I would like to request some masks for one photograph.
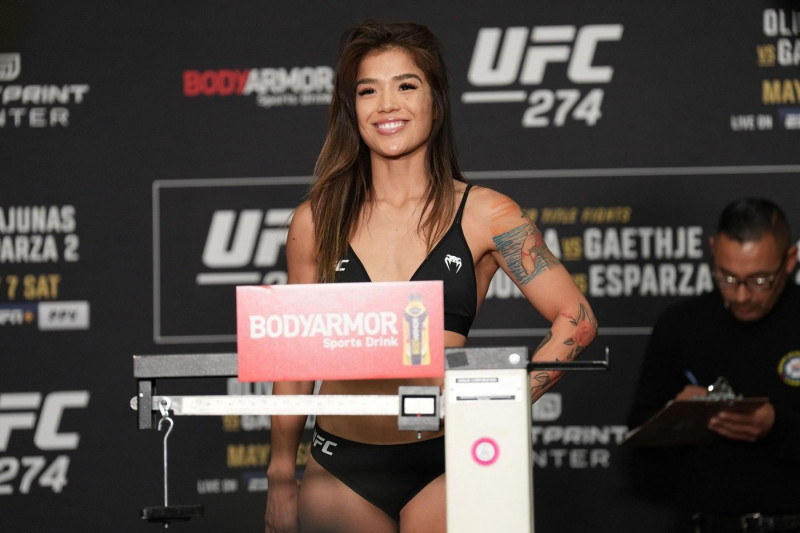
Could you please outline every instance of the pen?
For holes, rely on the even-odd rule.
[[[698,381],[694,375],[689,369],[684,369],[684,374],[687,379],[692,385],[699,386],[699,382]]]

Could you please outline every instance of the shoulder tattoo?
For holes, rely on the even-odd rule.
[[[527,284],[537,276],[557,263],[557,260],[549,250],[545,243],[541,233],[533,222],[523,211],[520,216],[525,220],[519,226],[493,237],[494,242],[518,284],[523,285]]]

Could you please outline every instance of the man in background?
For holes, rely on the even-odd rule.
[[[728,205],[722,212],[715,235],[710,240],[716,290],[682,302],[668,309],[657,321],[648,344],[628,423],[633,428],[645,422],[670,400],[684,400],[708,394],[707,386],[724,376],[736,394],[746,397],[767,397],[769,401],[750,413],[722,411],[707,422],[714,439],[710,444],[642,450],[638,459],[649,484],[657,484],[660,492],[684,510],[692,525],[686,529],[693,532],[742,531],[800,531],[800,289],[791,277],[797,263],[797,244],[792,242],[786,216],[778,206],[766,199],[746,198]]]

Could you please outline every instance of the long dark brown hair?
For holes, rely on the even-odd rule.
[[[429,177],[426,198],[417,227],[430,249],[445,231],[454,211],[454,180],[465,181],[457,163],[449,97],[449,84],[440,41],[427,27],[414,23],[381,23],[369,20],[345,32],[342,37],[329,116],[328,132],[314,171],[316,180],[310,191],[310,202],[314,222],[319,282],[333,282],[335,263],[344,256],[348,243],[356,229],[363,208],[373,197],[370,151],[359,135],[355,104],[357,71],[362,60],[369,52],[398,48],[408,53],[423,72],[430,86],[433,98],[433,124],[426,146],[426,169]]]

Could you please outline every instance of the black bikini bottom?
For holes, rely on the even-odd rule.
[[[421,490],[445,471],[444,456],[444,436],[406,444],[376,445],[356,442],[333,435],[316,426],[313,435],[311,454],[320,465],[365,499],[379,508],[396,521],[399,521],[400,510]]]

